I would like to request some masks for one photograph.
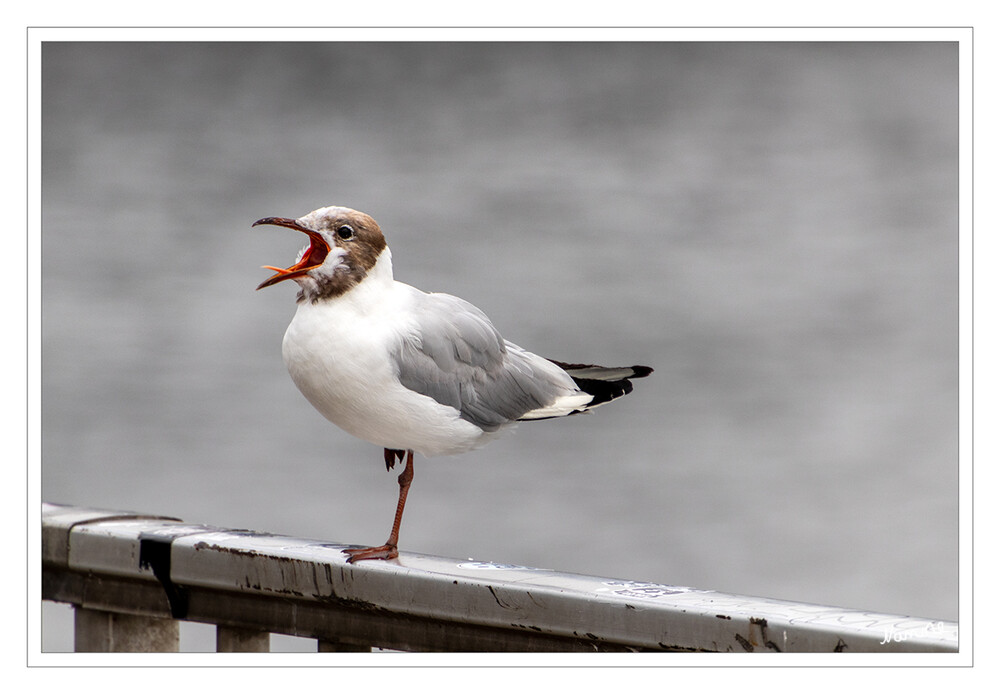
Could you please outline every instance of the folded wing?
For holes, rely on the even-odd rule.
[[[504,339],[482,311],[462,299],[446,294],[426,294],[421,299],[415,327],[402,336],[394,354],[399,372],[399,379],[404,386],[457,410],[462,418],[490,432],[513,421],[566,415],[583,409],[594,399],[593,395],[579,388],[569,374],[555,363],[531,353]]]

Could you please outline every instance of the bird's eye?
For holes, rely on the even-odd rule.
[[[354,237],[355,233],[354,229],[349,225],[343,225],[338,227],[336,231],[337,234],[341,239],[346,240],[350,239]]]

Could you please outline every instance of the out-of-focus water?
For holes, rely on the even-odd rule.
[[[397,278],[427,290],[456,293],[483,308],[509,340],[560,360],[649,364],[657,370],[626,399],[589,416],[522,425],[513,435],[461,458],[419,459],[401,534],[402,549],[944,619],[957,619],[957,318],[957,47],[953,44],[452,43],[328,44],[46,43],[43,49],[42,478],[45,501],[174,515],[195,522],[357,543],[381,543],[389,529],[397,487],[378,450],[328,425],[294,388],[280,359],[280,339],[295,307],[292,283],[256,293],[266,265],[290,265],[302,241],[297,233],[249,225],[269,215],[296,217],[322,205],[341,204],[367,211],[380,222],[392,247]]]

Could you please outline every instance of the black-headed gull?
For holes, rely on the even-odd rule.
[[[427,293],[393,279],[391,254],[379,225],[370,216],[346,207],[324,207],[297,219],[266,217],[252,225],[276,225],[305,233],[310,241],[290,268],[264,267],[276,273],[258,285],[258,290],[292,278],[299,285],[298,308],[282,342],[283,359],[296,386],[322,415],[349,433],[383,448],[387,470],[405,458],[405,468],[399,476],[399,498],[390,537],[383,546],[344,550],[350,561],[396,558],[399,526],[413,472],[413,452],[429,456],[461,453],[484,444],[518,421],[544,419],[581,413],[631,392],[631,379],[648,376],[653,370],[645,366],[614,367],[563,363],[545,359],[505,340],[482,311],[460,298],[442,293]]]

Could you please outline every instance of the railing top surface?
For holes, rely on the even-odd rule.
[[[680,586],[587,576],[507,564],[446,558],[402,552],[397,560],[348,563],[341,550],[352,545],[190,524],[164,517],[43,504],[43,562],[78,572],[143,579],[216,590],[349,605],[411,616],[501,628],[532,629],[541,633],[649,648],[721,651],[761,650],[815,652],[842,650],[857,652],[954,652],[959,648],[957,623],[729,594]]]

